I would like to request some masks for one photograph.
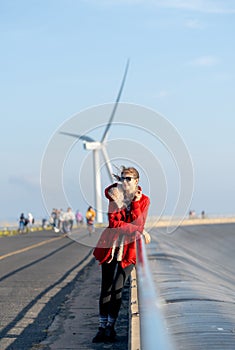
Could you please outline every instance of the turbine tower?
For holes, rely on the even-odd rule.
[[[105,129],[102,137],[100,141],[97,141],[90,137],[85,135],[80,135],[68,132],[60,132],[61,134],[76,138],[83,141],[84,147],[85,150],[92,151],[93,155],[94,181],[94,188],[95,208],[97,212],[97,223],[103,223],[102,200],[102,196],[100,166],[100,152],[101,152],[105,161],[105,165],[109,176],[112,183],[113,179],[112,173],[113,175],[112,167],[105,144],[107,139],[108,133],[113,121],[121,96],[122,92],[125,82],[129,66],[129,61],[128,59],[125,69],[123,77],[119,91],[116,99],[108,122]]]

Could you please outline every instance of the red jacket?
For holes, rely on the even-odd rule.
[[[108,227],[104,230],[95,248],[93,253],[95,257],[101,264],[111,259],[113,250],[115,248],[114,243],[118,248],[118,243],[120,243],[120,238],[123,237],[124,244],[123,247],[122,259],[120,263],[123,268],[131,264],[136,264],[136,249],[135,236],[137,231],[142,233],[143,232],[148,210],[150,203],[149,198],[143,194],[139,201],[132,201],[130,210],[128,216],[128,212],[126,208],[119,209],[108,193],[111,188],[118,185],[114,184],[105,189],[105,194],[109,201],[109,211],[108,215],[109,223]]]

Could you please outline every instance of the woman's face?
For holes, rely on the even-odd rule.
[[[136,191],[136,187],[138,183],[138,179],[135,178],[132,173],[127,172],[123,172],[121,178],[122,186],[125,192],[126,191],[132,193]]]

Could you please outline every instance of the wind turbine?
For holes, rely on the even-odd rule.
[[[112,173],[113,174],[112,168],[106,147],[106,142],[109,130],[112,124],[121,96],[122,92],[125,82],[129,66],[129,61],[128,59],[125,69],[123,77],[115,103],[108,122],[105,129],[102,137],[100,141],[97,141],[90,137],[85,135],[80,135],[68,132],[60,132],[61,134],[76,138],[83,141],[84,147],[85,150],[92,151],[93,155],[94,179],[94,190],[95,206],[97,213],[97,222],[102,224],[103,220],[102,206],[101,185],[101,176],[99,168],[100,160],[100,152],[101,152],[105,161],[105,165],[109,176],[112,183],[113,179]]]

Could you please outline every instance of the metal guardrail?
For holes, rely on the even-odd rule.
[[[136,240],[137,262],[136,266],[137,276],[138,295],[140,319],[140,334],[141,350],[173,350],[173,346],[169,335],[166,330],[159,306],[159,298],[155,289],[152,278],[147,257],[147,255],[143,236],[138,233]]]

